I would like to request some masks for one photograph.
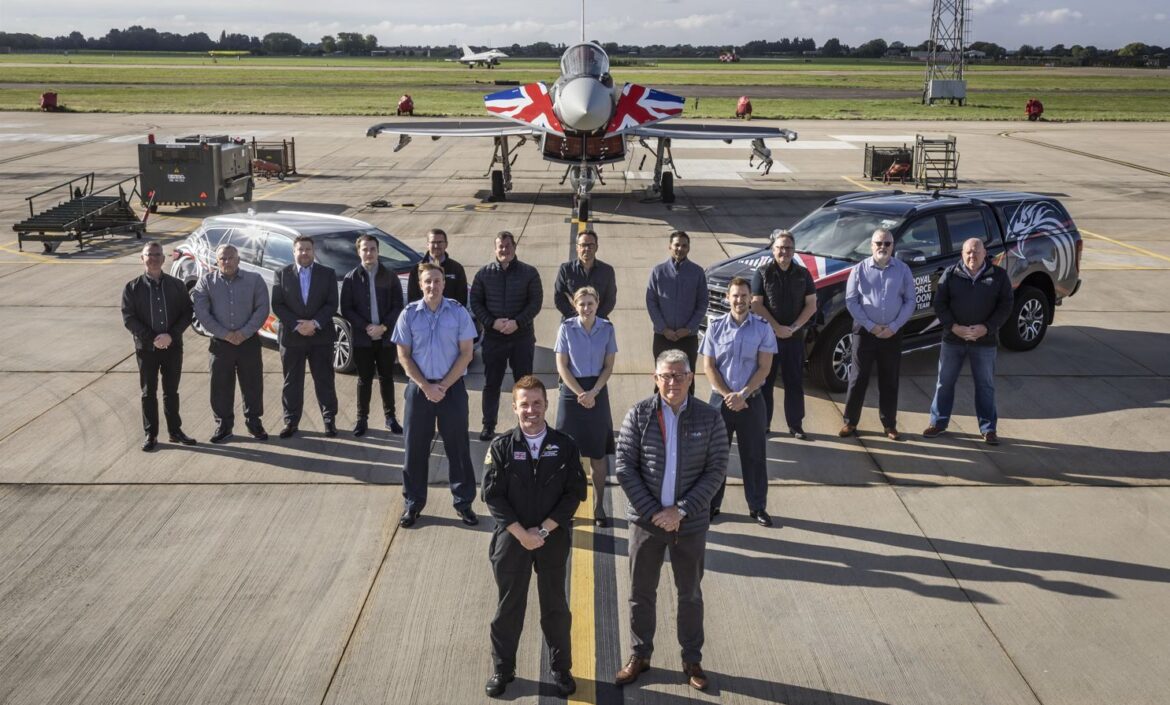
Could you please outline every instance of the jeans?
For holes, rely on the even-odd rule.
[[[965,359],[969,359],[974,382],[975,406],[980,432],[984,434],[996,431],[997,419],[994,380],[997,347],[992,345],[971,345],[943,341],[940,353],[937,384],[930,412],[930,425],[943,429],[948,428],[954,401],[954,389]]]

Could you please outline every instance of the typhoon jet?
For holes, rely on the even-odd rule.
[[[491,69],[498,65],[501,58],[509,58],[507,54],[497,49],[489,49],[482,52],[475,52],[467,45],[462,46],[463,53],[462,57],[453,60],[467,65],[468,68],[473,68],[478,65]]]
[[[635,141],[654,156],[653,182],[649,189],[665,203],[674,202],[674,180],[677,175],[671,153],[671,140],[748,140],[751,144],[750,166],[758,159],[765,174],[772,166],[771,150],[766,146],[765,139],[797,140],[797,133],[783,128],[712,124],[659,124],[683,113],[684,98],[630,82],[616,87],[610,73],[610,59],[596,42],[582,42],[569,47],[560,60],[561,75],[550,88],[540,81],[487,95],[483,100],[487,111],[501,120],[435,121],[396,121],[373,125],[367,132],[367,137],[385,133],[400,135],[395,152],[408,145],[413,136],[493,138],[495,147],[490,168],[492,201],[502,201],[512,188],[511,167],[515,159],[514,151],[532,139],[545,160],[567,165],[561,184],[570,179],[578,221],[589,220],[590,192],[597,183],[604,183],[600,167],[627,159],[627,146]],[[657,140],[652,148],[646,139]]]

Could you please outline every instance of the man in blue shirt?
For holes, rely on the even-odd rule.
[[[876,229],[871,238],[872,257],[863,261],[850,272],[846,290],[846,307],[853,319],[852,350],[843,426],[839,433],[840,438],[853,435],[856,431],[872,368],[876,361],[878,369],[879,397],[879,413],[885,435],[891,440],[900,440],[896,421],[900,366],[902,350],[902,328],[909,319],[915,307],[915,286],[909,266],[893,257],[894,242],[892,233],[885,229]]]
[[[465,525],[474,525],[479,522],[471,507],[476,491],[476,483],[470,457],[468,430],[468,397],[463,378],[473,355],[474,325],[467,311],[455,301],[443,297],[445,277],[442,268],[430,263],[421,263],[418,267],[423,298],[407,305],[397,321],[391,339],[397,345],[398,357],[409,379],[405,392],[405,454],[403,478],[404,511],[398,524],[405,528],[413,527],[426,503],[430,449],[436,423],[446,451],[449,465],[449,481],[456,511]]]
[[[652,269],[645,296],[646,304],[654,329],[652,349],[655,360],[664,350],[675,349],[682,350],[687,356],[692,370],[696,368],[698,346],[697,330],[706,313],[708,304],[708,291],[705,275],[701,267],[687,259],[690,248],[690,237],[685,231],[672,231],[669,240],[670,258]],[[694,394],[693,377],[688,393]]]
[[[766,403],[761,390],[770,371],[772,359],[777,350],[776,341],[771,328],[762,318],[750,312],[751,288],[747,279],[736,277],[730,281],[726,295],[731,312],[714,319],[708,327],[701,349],[706,374],[713,390],[710,404],[719,408],[726,427],[729,445],[733,435],[738,436],[740,461],[745,493],[751,518],[762,526],[769,527],[774,524],[766,509],[767,492],[766,441],[767,428]],[[719,514],[725,487],[723,483],[711,503],[711,519]]]

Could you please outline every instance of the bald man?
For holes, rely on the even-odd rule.
[[[984,242],[976,237],[964,241],[960,262],[946,269],[940,279],[934,301],[935,312],[944,330],[936,388],[930,411],[930,424],[923,434],[926,438],[934,438],[946,431],[950,422],[954,399],[954,388],[964,361],[969,360],[974,381],[976,414],[982,438],[988,445],[998,445],[994,376],[999,330],[1009,319],[1013,301],[1011,282],[1005,270],[988,261]]]

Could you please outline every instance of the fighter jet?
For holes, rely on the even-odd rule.
[[[771,152],[764,140],[775,137],[790,142],[797,139],[797,132],[779,128],[738,125],[697,124],[665,125],[658,124],[683,113],[684,98],[630,82],[616,88],[610,73],[607,53],[596,42],[582,42],[569,47],[560,59],[560,76],[550,89],[543,83],[537,82],[486,95],[484,101],[486,111],[515,125],[492,121],[401,121],[381,123],[368,128],[367,137],[385,133],[400,135],[395,153],[407,145],[413,136],[446,137],[492,137],[495,145],[490,171],[492,201],[502,201],[512,188],[511,167],[516,157],[511,153],[532,138],[545,160],[567,165],[561,184],[570,179],[578,221],[589,220],[589,194],[596,183],[605,184],[599,167],[626,159],[628,142],[635,140],[653,154],[655,161],[651,191],[667,204],[674,201],[673,181],[677,174],[671,154],[671,140],[751,140],[750,166],[758,158],[765,174],[772,166]],[[647,137],[658,140],[653,148],[646,142]]]
[[[469,45],[462,45],[463,56],[454,60],[466,64],[468,68],[473,68],[478,65],[490,69],[499,64],[499,59],[504,58],[508,58],[508,55],[497,49],[491,49],[481,52],[473,52]]]

